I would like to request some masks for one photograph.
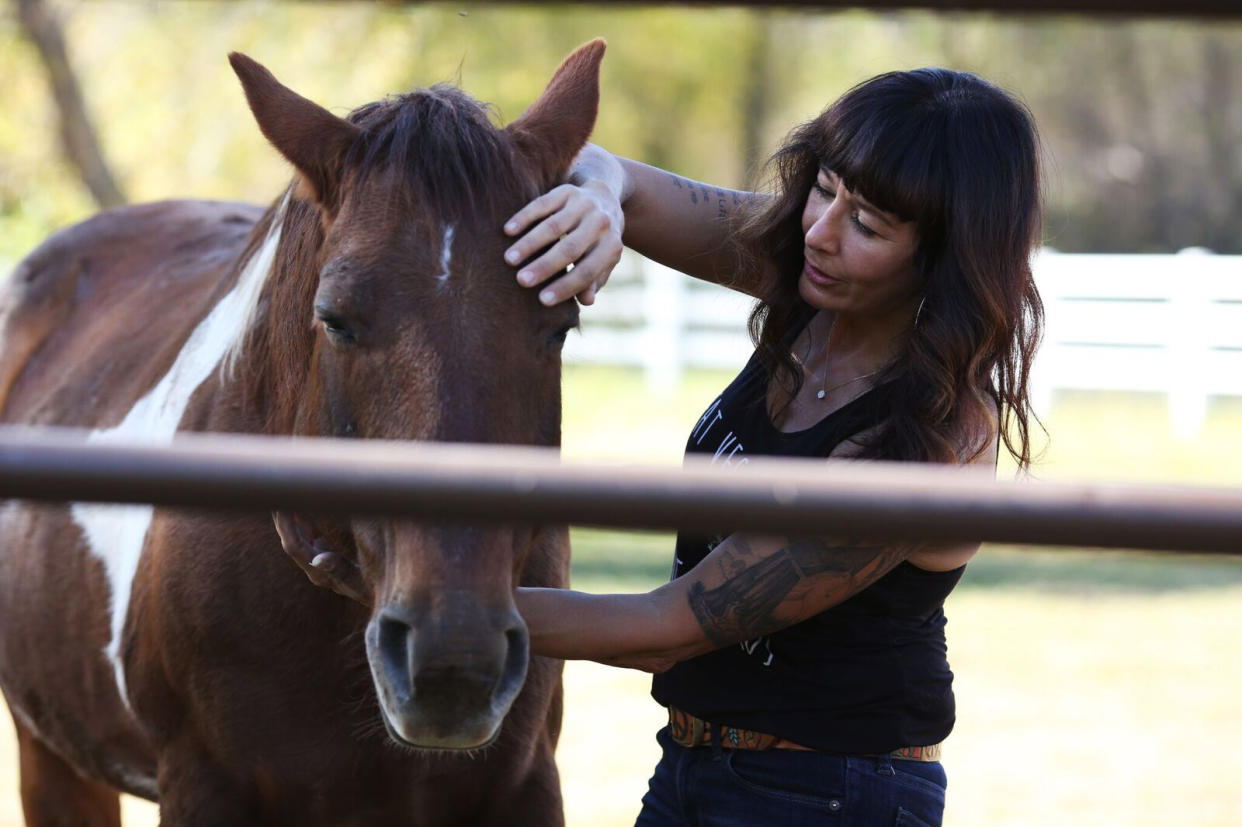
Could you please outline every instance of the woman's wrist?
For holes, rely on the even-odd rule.
[[[607,194],[623,206],[632,193],[632,183],[621,161],[614,155],[595,144],[588,144],[578,155],[570,170],[567,182],[584,189],[594,189]]]

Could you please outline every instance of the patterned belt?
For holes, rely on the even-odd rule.
[[[720,743],[723,748],[753,750],[786,749],[814,751],[814,749],[774,735],[728,726],[718,726]],[[670,734],[675,743],[685,747],[710,746],[712,724],[683,711],[669,707]],[[890,758],[926,762],[940,761],[941,743],[927,746],[903,747],[885,754]],[[876,753],[862,757],[879,757]]]

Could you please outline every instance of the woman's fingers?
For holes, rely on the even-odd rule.
[[[518,276],[519,282],[526,285],[546,284],[540,294],[540,300],[547,304],[554,304],[580,294],[593,285],[598,286],[604,282],[620,257],[621,248],[620,239],[608,231],[608,218],[597,214],[587,216],[579,226],[561,238],[549,249],[536,259],[524,266]]]
[[[572,185],[563,185],[534,200],[513,216],[504,226],[507,233],[521,236],[505,251],[505,260],[512,266],[520,266],[516,277],[521,285],[531,287],[543,285],[539,298],[545,304],[555,304],[575,296],[584,304],[590,304],[620,258],[622,213],[614,198],[605,204],[603,194]]]
[[[545,304],[552,305],[576,296],[582,304],[593,304],[597,291],[606,283],[613,269],[620,260],[622,248],[619,238],[613,234],[602,238],[583,254],[577,256],[569,271],[552,280],[540,291],[539,300]]]
[[[562,185],[532,201],[510,219],[505,226],[505,233],[520,236],[505,252],[504,256],[507,263],[513,266],[521,265],[533,255],[555,243],[580,223],[587,208],[582,199],[575,199],[575,188],[567,185]],[[547,278],[548,273],[542,279],[533,278],[529,264],[519,272],[519,281],[526,286],[532,286]]]
[[[548,239],[546,247],[537,257],[523,264],[517,275],[518,282],[525,286],[535,286],[564,271],[571,265],[577,265],[599,239],[598,221],[589,216],[584,216],[572,227],[566,217],[566,210],[547,219],[528,234],[525,240],[535,238]]]
[[[560,185],[530,202],[517,212],[505,223],[504,228],[505,233],[511,236],[519,236],[524,232],[535,222],[551,214],[562,207],[572,194],[575,188],[569,185]]]

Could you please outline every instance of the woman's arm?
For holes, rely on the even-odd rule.
[[[554,303],[576,295],[588,305],[619,259],[622,243],[668,266],[709,281],[724,282],[751,294],[758,287],[732,283],[736,276],[735,227],[757,194],[711,187],[641,163],[613,155],[594,145],[588,145],[574,163],[568,184],[560,186],[527,205],[506,223],[505,232],[518,238],[506,253],[506,262],[521,266],[517,280],[528,287],[543,284],[573,264],[572,271],[548,283],[539,297],[546,303]],[[541,256],[530,257],[547,248]]]
[[[776,632],[830,608],[866,588],[918,550],[925,556],[931,551],[925,544],[870,545],[819,539],[789,539],[737,533],[727,538],[689,573],[647,594],[595,595],[556,589],[518,589],[518,606],[529,627],[533,653],[567,659],[586,659],[651,671],[663,671],[675,663],[724,646]],[[953,560],[969,558],[976,545],[941,549]]]
[[[725,646],[776,632],[844,602],[907,560],[926,570],[948,571],[966,564],[980,548],[978,543],[937,544],[912,542],[883,545],[820,538],[800,539],[738,532],[729,536],[688,573],[646,594],[593,595],[569,590],[518,588],[516,601],[530,631],[532,650],[537,654],[566,659],[585,659],[653,672],[664,671],[678,662]],[[962,465],[992,476],[996,463],[995,421],[990,419],[975,426],[990,439],[988,448]]]

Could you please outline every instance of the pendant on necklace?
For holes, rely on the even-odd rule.
[[[824,399],[826,395],[826,390],[822,389],[816,393],[817,399]]]

